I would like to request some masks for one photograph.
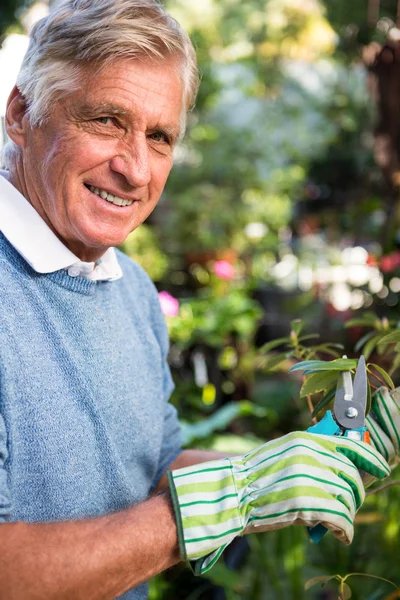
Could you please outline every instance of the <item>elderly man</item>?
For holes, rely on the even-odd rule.
[[[3,550],[0,571],[0,600],[146,599],[146,579],[183,559],[193,559],[197,573],[211,567],[235,535],[298,524],[313,525],[322,522],[344,543],[352,541],[354,516],[365,495],[357,466],[377,478],[389,474],[388,464],[374,448],[348,441],[298,432],[269,443],[245,456],[230,459],[195,450],[182,452],[177,414],[168,401],[173,386],[167,363],[167,335],[154,286],[144,272],[128,258],[113,249],[154,210],[171,168],[173,148],[184,130],[186,112],[194,102],[198,81],[194,52],[188,37],[154,0],[68,0],[35,26],[19,77],[8,101],[6,124],[9,140],[3,154],[5,169],[0,180],[0,542]]]

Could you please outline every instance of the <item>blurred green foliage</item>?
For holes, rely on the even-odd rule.
[[[385,185],[373,158],[374,108],[367,85],[366,73],[359,59],[362,46],[372,40],[384,40],[384,20],[378,27],[368,24],[368,2],[267,0],[206,0],[194,3],[170,0],[166,4],[195,40],[203,82],[196,107],[189,116],[187,134],[178,151],[160,208],[151,221],[160,249],[169,259],[169,274],[157,284],[180,299],[179,315],[167,318],[171,339],[171,364],[176,385],[173,400],[181,414],[187,445],[241,453],[265,440],[311,425],[311,410],[326,408],[324,392],[332,390],[337,376],[320,372],[325,384],[287,372],[294,362],[316,356],[326,361],[346,353],[353,357],[366,350],[374,365],[374,388],[388,371],[396,377],[397,338],[383,347],[378,342],[397,327],[396,308],[390,285],[396,290],[397,258],[384,255]],[[241,539],[225,552],[225,560],[203,578],[195,578],[181,566],[151,581],[151,599],[324,600],[347,598],[375,600],[387,598],[400,582],[394,556],[398,550],[399,488],[395,486],[368,497],[358,517],[355,541],[345,548],[328,536],[316,547],[299,527]],[[231,281],[217,279],[213,267],[227,253],[236,273]],[[396,2],[382,1],[380,18],[396,20]],[[362,320],[367,310],[374,315],[374,322],[358,322],[346,329],[344,324],[352,315],[351,308],[361,310],[352,317]],[[361,250],[365,253],[353,263],[343,249]],[[304,319],[301,325],[290,322],[297,316]],[[389,270],[380,270],[382,260]],[[310,336],[317,330],[320,340]]]
[[[18,18],[20,15],[21,11],[28,7],[32,4],[34,0],[1,0],[0,17],[0,43],[3,39],[9,29],[13,27],[18,27]]]
[[[153,281],[160,281],[166,274],[168,269],[169,263],[167,255],[161,251],[155,231],[144,223],[142,226],[131,233],[120,247],[120,249],[142,266],[150,276]]]
[[[384,242],[387,219],[387,190],[373,158],[375,112],[360,55],[363,46],[374,40],[381,42],[396,19],[397,0],[205,0],[164,0],[166,5],[189,32],[196,46],[202,82],[196,106],[189,116],[186,137],[176,150],[175,165],[157,211],[120,247],[147,270],[159,289],[173,294],[179,301],[179,314],[167,317],[171,340],[170,362],[176,386],[172,400],[179,409],[186,444],[240,454],[271,438],[310,426],[312,408],[305,397],[330,390],[316,382],[288,372],[294,361],[311,359],[310,348],[326,361],[340,351],[356,357],[362,352],[399,382],[398,293],[400,289],[400,262],[395,235]],[[368,496],[358,516],[355,541],[347,548],[327,535],[317,547],[311,544],[303,528],[295,527],[238,540],[206,577],[196,578],[182,565],[150,581],[150,600],[332,600],[345,597],[360,600],[388,599],[394,587],[383,578],[400,585],[398,564],[400,495],[398,485]],[[1,0],[0,35],[17,21],[15,11],[30,3],[24,0]],[[222,260],[233,265],[233,278],[217,276],[214,265]],[[376,22],[371,22],[371,10],[381,5]],[[292,320],[303,317],[303,332]],[[307,336],[317,331],[321,337],[316,341]]]

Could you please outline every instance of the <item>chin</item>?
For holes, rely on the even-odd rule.
[[[99,249],[103,248],[106,249],[110,247],[118,246],[124,242],[130,232],[129,228],[111,230],[111,227],[104,227],[102,231],[97,228],[94,230],[86,230],[82,232],[81,239],[83,243],[87,248]]]

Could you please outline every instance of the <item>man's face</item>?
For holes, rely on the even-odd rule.
[[[172,151],[178,135],[182,105],[182,91],[178,63],[171,59],[161,62],[120,59],[96,72],[85,70],[80,90],[54,104],[49,120],[41,127],[26,127],[23,149],[23,176],[22,191],[59,238],[80,258],[87,261],[97,260],[108,247],[118,245],[139,225],[147,218],[159,200],[172,165]]]

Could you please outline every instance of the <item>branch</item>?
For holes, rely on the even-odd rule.
[[[307,401],[307,403],[311,416],[314,410],[314,409],[311,398],[308,394],[306,397]],[[313,417],[312,419],[312,423],[313,425],[317,424],[317,420],[316,417]]]
[[[368,23],[371,27],[376,25],[377,22],[379,18],[380,0],[369,0],[368,7],[367,17]]]
[[[393,486],[400,485],[400,480],[394,480],[396,481],[389,482],[379,487],[372,490],[366,492],[366,496],[368,496],[379,492],[385,490],[385,489]]]

